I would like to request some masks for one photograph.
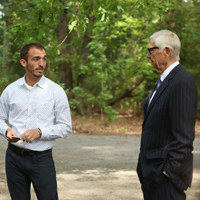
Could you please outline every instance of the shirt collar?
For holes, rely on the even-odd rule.
[[[43,88],[44,88],[44,87],[46,80],[45,76],[43,75],[41,78],[35,85],[40,87]],[[19,85],[26,85],[25,76],[25,74],[19,81]]]
[[[45,76],[43,75],[40,80],[36,83],[36,85],[42,88],[44,88],[44,87],[46,80]]]
[[[161,81],[163,82],[164,80],[169,74],[179,63],[179,61],[177,61],[175,62],[166,69],[160,76]]]

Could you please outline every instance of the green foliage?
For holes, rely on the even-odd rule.
[[[127,131],[128,130],[124,127],[120,127],[119,130],[119,131],[123,133]]]
[[[2,77],[0,75],[0,95],[2,92],[8,84],[9,83],[8,78]]]
[[[75,110],[77,106],[78,103],[79,105],[79,101],[75,99],[72,99],[69,103],[71,108]]]
[[[116,118],[116,115],[120,113],[115,110],[110,106],[105,106],[104,109],[107,115],[107,118],[105,123],[106,125],[110,123],[113,123]]]
[[[24,44],[31,42],[41,42],[45,47],[49,60],[47,64],[45,75],[54,81],[61,84],[64,89],[67,89],[66,93],[70,96],[69,101],[70,105],[73,110],[82,110],[83,115],[88,115],[95,111],[100,109],[108,115],[105,123],[109,123],[113,121],[117,112],[107,104],[108,100],[116,97],[120,94],[127,90],[132,91],[132,96],[128,104],[141,103],[156,82],[158,76],[158,72],[152,69],[146,58],[147,48],[149,41],[149,36],[154,32],[161,29],[169,29],[177,33],[180,38],[182,43],[181,58],[181,63],[194,77],[199,89],[200,84],[199,73],[200,62],[198,54],[200,47],[199,39],[200,29],[198,20],[199,12],[199,1],[193,0],[186,2],[182,0],[166,0],[168,1],[154,0],[149,1],[143,0],[119,0],[115,1],[107,0],[100,0],[96,1],[86,0],[81,1],[75,0],[64,1],[44,0],[26,0],[28,1],[15,0],[15,2],[10,1],[7,3],[3,1],[1,10],[6,14],[0,18],[0,50],[4,50],[5,36],[7,43],[7,48],[6,55],[0,57],[0,63],[6,56],[7,64],[7,68],[1,68],[1,77],[10,77],[1,80],[1,91],[7,84],[24,75],[24,69],[20,66],[19,59],[19,51]],[[61,70],[60,63],[70,63],[71,74],[73,84],[72,88],[66,88],[66,84],[61,81],[62,73],[67,73],[67,67]],[[68,25],[68,33],[64,27],[59,27],[63,13],[67,17]],[[58,38],[58,29],[63,28],[62,43]]]

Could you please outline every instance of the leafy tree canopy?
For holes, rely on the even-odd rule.
[[[119,102],[123,100],[123,105],[129,109],[141,109],[142,102],[157,80],[159,74],[154,70],[152,70],[146,58],[147,48],[149,41],[149,36],[154,32],[163,29],[168,29],[175,32],[180,38],[182,43],[181,58],[181,63],[194,77],[199,87],[199,58],[198,53],[200,50],[199,36],[200,30],[198,21],[200,1],[196,0],[191,0],[186,2],[182,0],[169,0],[167,1],[155,0],[148,1],[144,0],[118,0],[114,1],[108,0],[67,0],[17,0],[13,1],[7,0],[3,0],[0,9],[4,15],[1,15],[0,28],[0,48],[2,51],[0,70],[1,81],[1,91],[10,82],[24,75],[23,69],[19,63],[19,51],[24,44],[31,42],[41,42],[45,47],[49,58],[45,75],[60,84],[65,88],[69,98],[72,109],[76,110],[79,114],[88,115],[95,111],[107,112],[111,118],[107,117],[108,122],[112,121],[116,113],[113,109],[119,110]]]

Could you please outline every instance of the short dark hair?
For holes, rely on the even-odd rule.
[[[21,54],[20,52],[21,59],[27,60],[26,61],[27,63],[28,60],[28,53],[30,49],[30,48],[35,47],[38,49],[45,50],[44,46],[39,43],[28,43],[30,44],[26,44],[21,50]]]

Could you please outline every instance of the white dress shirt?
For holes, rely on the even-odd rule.
[[[179,61],[177,61],[175,62],[166,69],[160,76],[161,81],[163,82],[164,80],[169,74],[179,63]],[[155,96],[156,90],[155,90],[149,102],[148,106],[149,106],[154,96]]]
[[[72,131],[72,125],[71,120],[70,109],[67,97],[64,91],[60,86],[49,79],[43,76],[41,78],[33,87],[27,85],[25,81],[25,76],[7,86],[3,92],[0,99],[0,132],[5,138],[6,131],[9,127],[8,124],[10,124],[12,129],[14,129],[19,137],[27,130],[33,129],[40,128],[42,132],[41,138],[37,138],[31,143],[24,142],[21,140],[13,144],[19,147],[32,150],[39,151],[43,151],[52,148],[54,140],[58,138],[63,138],[69,135]]]
[[[172,65],[171,65],[162,73],[160,77],[162,82],[164,81],[164,80],[169,74],[179,63],[179,61],[174,62]]]

